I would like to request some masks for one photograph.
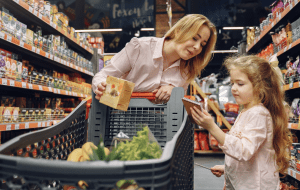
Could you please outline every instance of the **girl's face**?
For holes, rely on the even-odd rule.
[[[185,59],[183,60],[188,60],[201,53],[203,48],[207,43],[210,37],[210,31],[208,27],[209,26],[203,25],[199,28],[197,35],[193,36],[187,41],[183,43],[179,44],[178,43],[176,47],[176,51],[180,58]]]
[[[239,105],[244,105],[244,108],[247,109],[252,107],[252,106],[256,105],[253,86],[247,75],[243,72],[239,71],[241,70],[234,67],[230,71],[231,84],[232,86],[231,90],[232,94]]]

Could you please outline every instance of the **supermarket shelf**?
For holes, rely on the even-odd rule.
[[[299,45],[300,43],[300,39],[297,40],[293,42],[293,43],[286,47],[282,49],[276,53],[277,57],[278,57],[289,51],[290,49],[294,48],[294,47]]]
[[[231,129],[231,125],[229,123],[225,118],[215,106],[208,98],[207,100],[208,104],[210,107],[221,120],[224,124],[229,130]],[[201,89],[194,80],[190,83],[193,86],[203,99],[207,98],[206,94],[204,93],[203,92]],[[217,119],[218,121],[218,118]]]
[[[299,0],[293,0],[291,4],[281,13],[279,15],[276,19],[275,21],[268,25],[264,31],[262,31],[260,35],[256,38],[255,39],[253,44],[246,48],[246,52],[248,52],[254,49],[257,49],[269,40],[267,39],[268,37],[271,41],[271,37],[267,35],[274,27],[278,27],[281,23],[282,20],[287,17],[293,17],[297,14],[298,14],[299,7],[300,5]]]
[[[289,129],[300,130],[299,125],[298,123],[288,123],[288,127]]]
[[[1,1],[1,4],[7,9],[14,14],[14,15],[17,19],[23,23],[27,24],[28,26],[31,24],[35,24],[42,27],[43,31],[47,31],[47,32],[52,34],[63,35],[65,38],[66,43],[76,50],[80,52],[86,56],[92,56],[94,52],[93,51],[93,50],[79,42],[73,37],[72,37],[60,28],[53,23],[47,18],[40,14],[22,0],[4,0],[6,1]]]
[[[288,170],[288,175],[289,175],[295,179],[299,181],[300,181],[300,172],[290,168]]]
[[[283,86],[283,90],[285,91],[298,88],[300,87],[300,83],[299,82],[295,82],[295,83],[288,84]]]
[[[58,88],[53,88],[45,86],[39,85],[23,82],[16,81],[8,79],[6,79],[2,78],[1,80],[0,78],[0,86],[5,86],[21,88],[33,90],[37,90],[51,93],[63,95],[75,97],[78,97],[87,98],[89,95],[73,92],[65,90],[57,89]]]
[[[4,123],[0,124],[0,131],[6,131],[17,130],[26,129],[37,128],[48,127],[52,125],[53,125],[53,121],[38,121],[40,122],[34,121],[36,122],[28,122],[12,123]]]
[[[8,35],[3,32],[0,32],[0,42],[2,46],[7,46],[13,48],[18,51],[24,53],[24,49],[25,50],[27,55],[32,56],[41,60],[46,61],[50,63],[55,64],[61,67],[63,67],[70,70],[83,73],[90,76],[94,76],[94,74],[93,73],[64,60],[61,59],[40,49],[25,43],[15,38]]]
[[[219,150],[194,150],[194,153],[199,154],[224,154],[223,151]]]

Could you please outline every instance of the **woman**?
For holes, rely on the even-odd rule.
[[[124,79],[135,83],[134,92],[151,92],[156,93],[156,103],[164,103],[168,101],[174,87],[183,87],[186,93],[189,83],[197,76],[198,76],[208,63],[211,58],[212,52],[214,50],[217,36],[215,27],[205,16],[198,14],[193,14],[185,16],[176,23],[166,34],[163,38],[152,37],[132,38],[121,51],[112,58],[110,63],[94,76],[92,83],[93,90],[96,95],[96,99],[99,100],[106,86],[106,78],[108,75]]]

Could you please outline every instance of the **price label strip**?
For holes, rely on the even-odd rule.
[[[29,123],[27,121],[25,124],[25,129],[29,129]]]
[[[2,79],[2,85],[7,85],[7,79]]]
[[[6,125],[6,131],[10,131],[11,129],[11,125]]]
[[[15,81],[14,80],[10,80],[10,86],[14,87],[15,85]]]

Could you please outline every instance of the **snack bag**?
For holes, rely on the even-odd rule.
[[[199,140],[198,139],[198,132],[196,131],[194,131],[194,150],[200,150]]]

